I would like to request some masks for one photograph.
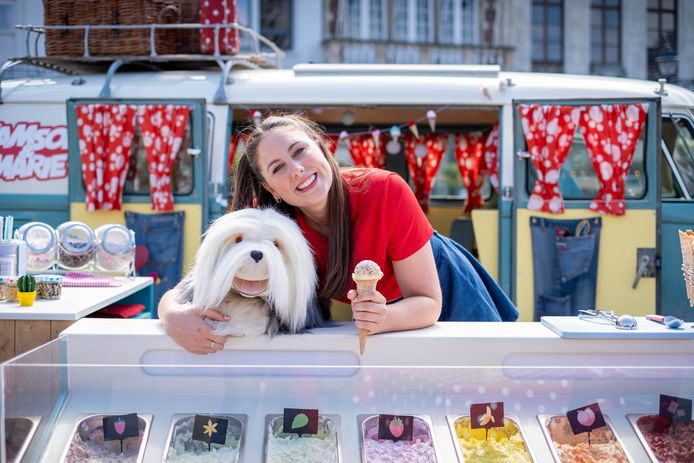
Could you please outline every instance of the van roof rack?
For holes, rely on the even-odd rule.
[[[275,43],[253,30],[237,23],[201,24],[187,23],[183,24],[83,25],[38,26],[32,25],[19,25],[15,28],[26,32],[25,47],[25,56],[11,58],[0,67],[0,84],[8,70],[19,64],[27,64],[37,66],[70,75],[107,73],[107,77],[99,97],[106,97],[110,95],[110,81],[113,75],[122,65],[135,65],[156,71],[171,70],[185,70],[221,67],[222,73],[218,90],[215,96],[216,101],[226,101],[224,94],[224,85],[231,70],[235,68],[250,69],[279,69],[285,54]],[[110,55],[98,56],[90,54],[90,43],[91,31],[126,31],[147,30],[149,39],[148,50],[150,54],[138,55]],[[195,53],[175,54],[158,54],[156,50],[157,32],[172,30],[189,30],[198,31],[206,28],[214,30],[214,51],[210,54]],[[82,55],[58,56],[47,56],[39,53],[39,45],[42,39],[45,41],[47,31],[70,33],[81,32],[83,38]],[[235,29],[242,33],[252,47],[251,54],[223,54],[219,48],[219,34],[228,29]],[[2,89],[0,85],[0,105],[2,103]]]

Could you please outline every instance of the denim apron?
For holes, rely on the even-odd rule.
[[[519,314],[518,310],[495,281],[491,277],[475,257],[462,246],[449,238],[434,232],[430,240],[438,273],[442,294],[442,310],[439,321],[515,321]]]
[[[601,218],[575,219],[571,220],[531,217],[530,222],[533,256],[533,264],[535,307],[534,320],[539,321],[542,316],[564,316],[577,315],[579,309],[594,309],[595,305],[599,248],[600,240]]]
[[[181,280],[182,274],[183,244],[183,230],[185,214],[183,211],[153,214],[141,214],[126,210],[125,217],[127,227],[135,232],[136,245],[146,247],[148,251],[148,259],[138,273],[142,275],[157,274],[160,283],[153,286],[153,303],[156,308],[162,295],[168,290],[172,288]]]

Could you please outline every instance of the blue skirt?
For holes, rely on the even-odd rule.
[[[439,321],[515,321],[519,314],[518,310],[495,281],[491,277],[475,257],[459,244],[435,231],[430,240],[439,277],[442,293],[442,310]]]

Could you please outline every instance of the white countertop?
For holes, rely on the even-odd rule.
[[[77,320],[120,300],[148,286],[152,285],[153,281],[151,277],[137,277],[133,278],[119,277],[123,284],[117,287],[62,287],[61,299],[53,300],[36,299],[32,307],[21,307],[18,302],[0,302],[0,319],[25,320]]]

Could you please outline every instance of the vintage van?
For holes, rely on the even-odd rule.
[[[87,210],[76,110],[83,105],[175,105],[188,108],[188,124],[171,169],[174,210],[186,212],[182,225],[183,255],[177,265],[184,269],[190,264],[207,223],[224,212],[230,202],[228,183],[237,156],[244,149],[238,130],[272,111],[300,112],[322,124],[337,141],[337,158],[346,166],[354,163],[347,144],[358,136],[378,137],[384,144],[413,138],[413,122],[421,139],[432,133],[449,135],[427,200],[429,220],[439,232],[450,234],[476,252],[480,260],[520,308],[520,321],[530,321],[542,314],[566,314],[577,309],[566,297],[538,292],[538,282],[558,272],[570,281],[572,270],[595,278],[596,307],[634,315],[661,313],[694,320],[685,294],[677,229],[694,228],[694,92],[665,83],[590,76],[505,72],[493,65],[345,65],[301,64],[289,69],[271,68],[257,61],[240,58],[223,62],[216,68],[173,59],[142,66],[103,63],[32,61],[65,70],[66,74],[1,82],[0,127],[0,212],[14,215],[16,224],[37,219],[54,225],[76,219],[95,227],[105,223],[124,223],[126,213],[159,214],[152,210],[147,158],[140,126],[135,129],[120,210]],[[624,214],[599,213],[590,208],[601,187],[577,119],[602,105],[628,107],[641,112],[642,127],[628,136],[636,136],[633,159],[623,168]],[[563,127],[564,143],[571,144],[563,163],[555,159],[554,172],[564,207],[561,213],[541,212],[533,194],[538,176],[535,150],[527,144],[523,128],[551,110],[565,111],[575,124]],[[463,210],[468,193],[461,181],[455,151],[466,133],[478,132],[488,139],[497,135],[495,154],[480,173],[482,205],[464,217]],[[562,239],[596,235],[600,237],[590,245],[590,252],[567,260],[568,269],[557,267],[556,256],[540,257],[548,242],[556,253]],[[408,165],[406,142],[397,144],[384,157],[385,168],[398,172],[414,184]],[[553,129],[537,132],[533,145],[541,153],[552,140]],[[537,224],[548,226],[553,240],[533,242]],[[158,235],[155,227],[152,241],[166,249],[167,235]],[[420,167],[429,154],[420,152],[409,163]],[[149,250],[152,260],[168,250],[155,248]],[[338,318],[349,316],[344,307],[336,309]],[[499,172],[493,187],[488,172]],[[605,169],[619,169],[619,163],[607,163]]]

